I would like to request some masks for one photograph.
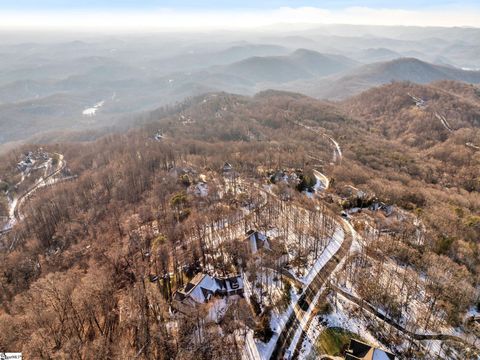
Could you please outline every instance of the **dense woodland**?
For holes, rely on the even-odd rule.
[[[215,262],[212,248],[201,241],[187,241],[189,234],[200,233],[206,224],[235,219],[242,202],[257,202],[260,195],[253,192],[243,200],[233,191],[221,198],[223,163],[231,163],[239,177],[260,183],[268,183],[268,172],[273,169],[319,169],[329,176],[332,185],[325,196],[324,206],[337,215],[342,207],[334,200],[346,185],[353,185],[417,217],[425,226],[422,242],[406,224],[397,224],[395,235],[376,238],[360,227],[358,231],[370,240],[359,256],[348,260],[342,281],[356,283],[362,297],[401,318],[411,299],[391,296],[390,288],[379,288],[378,278],[400,277],[392,269],[401,268],[400,286],[416,291],[414,278],[423,277],[429,282],[428,297],[434,299],[430,312],[441,313],[445,324],[460,325],[467,309],[478,304],[478,281],[480,277],[480,152],[464,144],[480,144],[480,97],[477,89],[460,83],[442,82],[423,86],[406,83],[395,83],[374,89],[341,103],[327,103],[296,94],[268,91],[251,98],[221,93],[194,98],[173,109],[164,109],[142,116],[138,128],[86,142],[67,142],[43,146],[48,151],[64,154],[70,172],[79,176],[73,181],[60,183],[37,192],[23,207],[24,219],[2,238],[0,258],[0,348],[23,352],[26,358],[118,359],[123,358],[167,359],[220,359],[237,358],[241,347],[230,334],[262,322],[244,299],[228,312],[219,324],[205,324],[201,333],[192,331],[199,322],[205,321],[201,308],[196,315],[183,317],[172,326],[169,309],[172,293],[208,263],[226,272],[236,270],[242,264]],[[0,190],[23,191],[11,188],[18,180],[16,165],[21,154],[31,145],[4,155],[0,162]],[[210,178],[208,196],[200,198],[187,190],[201,172]],[[327,134],[339,142],[343,153],[342,161],[332,162],[333,147],[328,139],[297,124],[302,123]],[[283,201],[309,204],[301,193],[285,186],[277,191],[290,194]],[[235,258],[248,257],[233,241],[221,249]],[[407,319],[425,328],[435,327],[427,312],[424,318]],[[435,111],[445,114],[454,130],[450,133],[434,115]],[[407,93],[424,98],[428,105],[420,110]],[[6,204],[0,201],[0,215],[6,214]],[[162,276],[160,281],[150,282],[151,274]],[[163,134],[159,141],[153,137],[158,133]],[[219,337],[218,325],[225,336]]]

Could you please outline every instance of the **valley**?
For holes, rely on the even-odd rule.
[[[333,25],[300,31],[297,42],[276,33],[239,34],[240,40],[214,35],[198,34],[190,41],[179,35],[173,34],[167,38],[141,35],[124,38],[116,36],[83,39],[29,42],[18,44],[6,43],[0,47],[0,52],[3,56],[0,78],[0,150],[12,142],[49,142],[75,135],[68,133],[95,130],[107,132],[114,128],[122,129],[131,126],[131,121],[161,106],[168,106],[205,93],[222,91],[251,96],[260,91],[274,89],[297,92],[320,99],[343,100],[370,88],[394,81],[408,81],[423,84],[441,80],[452,80],[478,84],[480,80],[480,71],[462,68],[476,68],[470,53],[478,52],[477,29],[451,29],[449,39],[441,41],[424,38],[425,29],[413,27],[403,29],[401,37],[394,26],[387,33],[384,28],[355,27],[347,31]],[[445,32],[440,27],[428,33],[433,37],[441,37]]]

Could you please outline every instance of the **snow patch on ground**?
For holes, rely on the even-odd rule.
[[[328,189],[329,185],[329,180],[325,175],[320,172],[316,170],[313,171],[313,172],[316,179],[317,180],[314,188],[316,192],[320,192],[325,190]]]
[[[287,309],[287,310],[282,313],[276,311],[272,311],[272,315],[270,323],[271,328],[274,332],[274,334],[268,343],[264,343],[260,341],[256,340],[255,341],[256,346],[261,359],[265,360],[269,359],[272,353],[278,339],[279,335],[284,327],[290,315],[293,311],[293,307],[292,302]],[[295,303],[297,300],[298,296],[292,290],[292,297]]]
[[[208,186],[207,184],[203,182],[199,182],[195,187],[194,194],[201,197],[206,197],[208,194]]]
[[[215,322],[219,322],[224,315],[227,309],[227,302],[225,298],[219,298],[221,299],[216,299],[211,305],[209,309],[208,317],[207,318]]]
[[[299,359],[307,359],[312,352],[316,340],[321,333],[321,332],[330,327],[337,327],[345,329],[360,336],[361,338],[377,347],[383,347],[368,330],[369,326],[368,320],[361,316],[355,316],[356,307],[357,306],[338,294],[336,304],[332,312],[326,315],[316,316],[307,332],[307,335],[302,345],[300,353]]]
[[[338,227],[332,237],[328,245],[321,254],[315,262],[313,266],[308,273],[302,280],[305,283],[309,284],[330,259],[339,249],[343,241],[344,237],[344,233],[342,228]]]
[[[94,105],[95,106],[83,110],[82,115],[91,117],[96,115],[97,110],[103,106],[105,102],[106,101],[102,100]]]

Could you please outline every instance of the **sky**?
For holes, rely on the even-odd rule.
[[[30,10],[38,10],[95,9],[146,9],[148,10],[162,8],[181,9],[216,10],[235,9],[274,9],[284,7],[298,8],[303,7],[313,7],[327,9],[339,9],[351,7],[363,7],[375,9],[383,8],[398,9],[411,9],[445,7],[480,7],[479,0],[473,0],[454,1],[448,0],[405,0],[401,1],[373,0],[362,1],[340,0],[252,0],[209,0],[205,1],[199,0],[0,0],[0,8],[5,9]]]
[[[239,29],[257,28],[281,23],[326,24],[410,25],[431,26],[480,26],[480,0],[464,0],[460,1],[442,0],[405,0],[401,1],[371,0],[364,1],[342,0],[211,0],[204,1],[200,0],[0,0],[0,29],[94,29],[138,31],[158,29],[220,29],[224,28]]]

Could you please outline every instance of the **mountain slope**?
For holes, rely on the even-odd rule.
[[[441,66],[432,64],[413,58],[403,58],[392,61],[368,65],[359,69],[352,76],[372,82],[385,82],[393,80],[400,81],[411,81],[417,83],[427,83],[439,80],[455,80],[476,83],[480,82],[480,72],[472,71],[467,71],[451,67]]]
[[[314,77],[331,75],[354,67],[357,63],[351,59],[338,55],[322,54],[311,50],[299,49],[288,56],[253,57],[231,64],[220,69],[222,72],[234,74],[254,82],[260,82],[283,83],[300,79],[305,79]]]
[[[355,117],[364,120],[370,131],[377,133],[390,140],[396,140],[413,147],[427,149],[439,145],[451,138],[462,146],[469,142],[476,142],[475,134],[480,128],[480,96],[475,92],[479,90],[474,86],[463,83],[450,81],[425,85],[406,82],[398,82],[371,89],[344,101],[340,104],[344,111]],[[416,102],[414,98],[420,99],[424,102]],[[446,125],[440,118],[445,118]]]
[[[341,99],[358,93],[371,87],[388,83],[392,81],[408,81],[423,84],[443,80],[451,80],[462,81],[470,83],[480,83],[480,71],[468,71],[451,67],[436,65],[432,64],[413,58],[403,58],[391,61],[375,63],[362,66],[354,69],[340,76],[332,77],[321,82],[313,83],[309,84],[307,92],[310,95],[322,98]]]

